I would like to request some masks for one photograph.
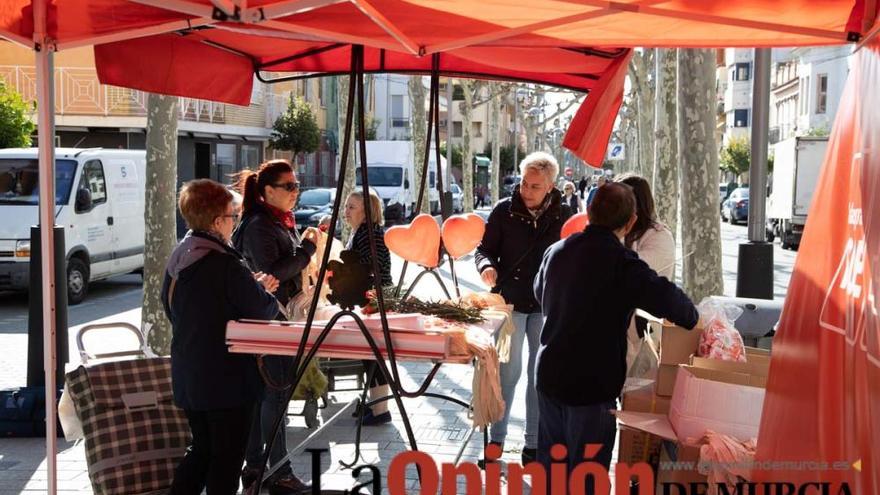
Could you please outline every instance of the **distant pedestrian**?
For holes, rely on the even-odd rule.
[[[607,178],[603,175],[598,177],[597,183],[589,191],[586,201],[586,208],[589,209],[591,203],[598,189],[607,183]]]
[[[582,177],[578,183],[578,189],[581,200],[585,200],[585,192],[588,186],[588,181],[586,177],[587,176],[582,176]]]
[[[581,205],[581,201],[577,194],[575,194],[575,187],[573,183],[569,181],[566,181],[563,186],[563,202],[568,205],[571,210],[572,214],[578,213],[582,210]]]

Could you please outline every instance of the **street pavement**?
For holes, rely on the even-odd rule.
[[[481,455],[482,435],[479,431],[472,434],[468,414],[459,406],[436,399],[404,399],[404,405],[411,422],[419,449],[433,456],[437,463],[452,462],[461,450],[462,461],[475,462]],[[139,276],[130,275],[95,284],[87,301],[69,309],[70,370],[80,363],[75,341],[76,332],[86,323],[126,321],[140,327],[141,281]],[[330,453],[322,458],[322,487],[344,489],[353,487],[352,471],[341,466],[340,462],[351,462],[354,458],[355,421],[351,416],[351,402],[358,395],[350,390],[330,394],[330,402],[320,415],[324,423],[339,414],[321,434],[309,439],[308,447],[327,447]],[[45,438],[13,439],[0,439],[0,495],[19,493],[46,493]],[[27,347],[27,296],[19,294],[0,294],[0,389],[25,384]],[[409,447],[397,405],[391,405],[394,422],[388,425],[364,429],[360,464],[374,464],[382,473],[383,494],[388,492],[384,476],[393,457]],[[82,441],[66,443],[62,437],[58,444],[58,491],[67,494],[91,494]],[[747,241],[746,227],[722,224],[722,242],[725,295],[735,295],[738,244]],[[471,365],[449,365],[442,366],[430,390],[469,400],[472,376]],[[311,480],[311,459],[302,442],[314,432],[305,428],[302,416],[290,415],[287,433],[295,471],[302,479]],[[525,418],[524,397],[526,380],[524,376],[517,391],[517,399],[512,406],[509,433],[502,462],[519,462]],[[774,249],[776,297],[784,297],[796,253],[781,250],[777,244]],[[133,341],[123,332],[107,331],[86,342],[90,351],[98,352],[131,348]],[[470,256],[454,264],[462,291],[484,290]],[[430,365],[421,363],[401,364],[401,377],[407,390],[415,390],[430,370]],[[442,297],[442,292],[432,277],[422,279],[414,294],[427,299]],[[415,469],[407,471],[407,488],[414,490],[419,486]],[[451,288],[451,276],[447,264],[438,270]],[[395,281],[403,263],[396,257],[393,262]],[[289,413],[298,413],[302,407],[302,403],[293,401]],[[410,266],[406,278],[411,281],[418,273]],[[464,493],[463,477],[458,477],[458,493]],[[486,216],[489,210],[480,210],[479,214]]]

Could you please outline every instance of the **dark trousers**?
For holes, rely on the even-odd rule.
[[[384,375],[381,371],[378,362],[373,360],[362,360],[362,365],[367,376],[370,380],[366,387],[370,388],[389,384]],[[372,378],[369,377],[372,372]]]
[[[208,495],[219,495],[234,494],[238,491],[240,474],[251,421],[252,406],[248,405],[242,408],[205,411],[185,411],[192,432],[192,443],[187,449],[185,456],[176,469],[170,493],[174,495],[199,495],[205,488]]]
[[[272,427],[279,414],[287,414],[290,389],[278,390],[265,386],[262,400],[256,407],[253,417],[250,436],[247,442],[246,460],[249,467],[259,468],[266,446],[269,442]],[[264,370],[274,384],[289,384],[286,374],[293,362],[293,357],[285,356],[265,356],[263,360]],[[273,466],[279,462],[288,455],[286,443],[285,426],[285,420],[283,420],[269,455],[269,467]],[[292,472],[289,460],[275,473],[284,474]]]
[[[602,464],[606,468],[610,467],[616,432],[616,419],[609,411],[617,408],[615,401],[585,406],[570,406],[559,402],[538,391],[539,417],[539,426],[537,459],[549,474],[551,465],[550,448],[557,443],[565,446],[568,453],[567,462],[569,474],[579,464],[586,461],[584,457],[584,447],[588,444],[602,444],[602,448],[596,456],[588,460]],[[591,495],[596,494],[591,477],[587,477],[586,482],[585,494]],[[550,493],[550,477],[548,476],[547,493]]]

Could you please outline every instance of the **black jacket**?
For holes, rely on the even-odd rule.
[[[233,243],[236,249],[242,253],[253,271],[271,274],[279,280],[280,285],[275,294],[279,301],[284,305],[301,290],[301,272],[308,264],[317,247],[310,241],[302,239],[296,231],[288,229],[261,205],[257,205],[254,210],[245,215],[233,235]]]
[[[533,217],[523,202],[517,185],[512,196],[501,201],[495,206],[488,219],[484,236],[475,254],[477,270],[481,273],[488,267],[494,267],[498,273],[498,284],[492,292],[499,292],[509,304],[513,304],[516,311],[526,313],[540,311],[533,292],[533,281],[539,267],[545,250],[560,238],[560,232],[564,223],[572,214],[570,208],[561,202],[561,193],[554,188],[549,195],[547,208],[537,219]]]
[[[579,406],[612,401],[620,395],[626,375],[627,330],[634,310],[640,308],[658,317],[664,317],[686,328],[695,328],[699,318],[698,312],[688,297],[674,284],[654,271],[631,250],[626,248],[610,229],[589,225],[584,232],[575,234],[553,245],[547,250],[534,284],[535,295],[540,301],[545,320],[541,333],[536,368],[536,389],[566,405]]]
[[[181,408],[200,411],[241,407],[257,400],[262,394],[262,381],[258,373],[255,356],[229,353],[225,341],[227,321],[239,319],[272,319],[278,312],[278,301],[257,283],[237,252],[210,237],[201,236],[214,242],[220,248],[210,250],[196,261],[177,272],[170,307],[167,300],[172,278],[166,270],[161,295],[165,312],[172,324],[171,360],[172,364],[172,386],[175,402]]]

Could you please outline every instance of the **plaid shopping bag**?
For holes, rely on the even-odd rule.
[[[171,485],[175,468],[182,458],[190,439],[190,429],[183,410],[173,404],[171,382],[171,364],[169,358],[151,358],[112,362],[80,367],[66,375],[67,384],[83,428],[89,474],[94,492],[99,495],[122,494],[139,494],[165,490]]]

